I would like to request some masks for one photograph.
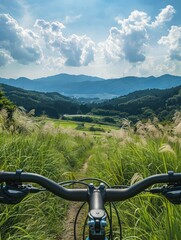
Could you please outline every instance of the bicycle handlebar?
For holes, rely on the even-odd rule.
[[[31,182],[36,183],[47,189],[47,190],[64,199],[72,201],[86,201],[88,200],[87,189],[67,189],[59,185],[55,182],[41,175],[32,173],[16,172],[17,173],[11,172],[1,172],[0,175],[0,182]]]
[[[47,189],[47,190],[64,199],[72,201],[89,201],[89,194],[88,189],[68,189],[61,186],[55,182],[41,175],[32,173],[25,173],[19,170],[15,172],[0,172],[0,182],[5,182],[9,183],[16,182],[31,182],[36,183]],[[174,173],[170,171],[166,174],[161,174],[153,175],[142,180],[136,183],[125,189],[105,189],[105,193],[103,197],[104,202],[108,202],[121,201],[131,198],[153,185],[159,183],[168,183],[170,184],[181,183],[181,173]]]
[[[109,201],[120,201],[128,199],[133,197],[140,193],[149,187],[155,184],[162,183],[168,183],[170,184],[179,183],[177,182],[181,183],[181,173],[174,173],[170,171],[169,170],[168,174],[159,174],[150,176],[136,183],[125,189],[107,189],[106,192],[106,200]]]

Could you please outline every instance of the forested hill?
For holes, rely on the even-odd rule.
[[[114,116],[117,115],[121,117],[126,117],[133,121],[137,121],[139,119],[153,118],[154,116],[158,117],[161,121],[166,120],[170,120],[173,116],[176,110],[181,110],[181,86],[176,87],[164,90],[155,89],[136,91],[127,95],[104,102],[98,105],[95,105],[92,111],[94,114],[110,116]]]
[[[4,92],[6,97],[12,101],[12,102],[18,106],[22,106],[28,111],[35,109],[35,114],[38,116],[44,114],[48,115],[50,117],[57,118],[62,114],[75,114],[79,111],[80,111],[83,106],[80,105],[76,102],[71,99],[71,98],[63,96],[58,93],[45,93],[33,91],[23,90],[23,89],[10,86],[4,84],[0,84],[0,90]]]
[[[122,118],[127,118],[135,122],[139,119],[144,119],[153,118],[154,116],[158,117],[162,121],[167,120],[171,120],[176,110],[181,110],[181,86],[176,87],[164,90],[154,89],[136,91],[127,95],[123,96],[98,104],[93,104],[89,105],[85,104],[80,104],[76,101],[68,97],[63,96],[58,93],[45,93],[25,90],[18,88],[2,84],[0,84],[0,88],[11,101],[18,106],[22,106],[28,111],[34,109],[37,116],[44,114],[48,115],[49,117],[58,118],[64,114],[84,114],[91,113],[95,115],[110,116],[114,118],[116,116]]]

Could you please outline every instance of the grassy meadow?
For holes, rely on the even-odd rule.
[[[120,129],[114,129],[110,127],[101,132],[98,136],[87,127],[87,131],[78,129],[76,123],[64,123],[63,127],[59,122],[51,121],[37,121],[29,115],[15,111],[13,117],[13,122],[7,124],[7,116],[4,110],[0,112],[0,166],[1,170],[12,171],[19,169],[26,171],[39,173],[58,182],[70,179],[76,179],[82,176],[81,169],[85,162],[89,165],[84,176],[100,178],[106,181],[111,185],[122,184],[129,185],[139,180],[152,174],[160,173],[164,173],[170,170],[177,172],[181,172],[181,137],[181,113],[176,113],[173,121],[169,126],[160,124],[156,119],[144,123],[138,122],[135,126],[131,126],[128,120],[123,120],[123,127]],[[29,240],[43,240],[60,239],[63,229],[63,224],[66,214],[68,202],[58,198],[49,193],[44,192],[27,196],[22,202],[16,205],[1,205],[0,210],[0,240],[16,240],[20,239]],[[179,240],[181,228],[181,215],[180,206],[171,205],[167,200],[157,195],[152,195],[149,193],[144,193],[132,199],[116,204],[122,221],[123,235],[123,240]],[[119,235],[115,219],[114,236],[114,240],[119,239]],[[81,126],[86,128],[85,124]]]

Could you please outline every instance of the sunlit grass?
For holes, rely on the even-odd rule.
[[[106,130],[96,137],[96,131],[91,134],[87,130],[92,124],[84,124],[80,130],[76,130],[80,123],[62,121],[60,120],[52,121],[40,120],[34,124],[32,120],[30,121],[24,114],[20,121],[16,121],[13,129],[9,130],[3,128],[4,120],[1,122],[0,145],[0,170],[13,171],[17,169],[22,169],[25,171],[38,173],[57,181],[82,177],[80,170],[85,160],[88,164],[88,168],[86,173],[86,177],[93,177],[100,178],[106,181],[111,185],[129,185],[145,177],[159,173],[164,173],[170,170],[177,172],[181,172],[181,151],[180,128],[181,116],[177,114],[172,125],[166,126],[162,126],[157,121],[144,123],[139,122],[136,127],[132,128],[129,122],[125,120],[124,128],[118,130],[110,128],[109,126],[100,126]],[[49,193],[40,193],[35,195],[30,195],[19,204],[12,206],[1,205],[0,224],[0,239],[5,240],[15,240],[19,239],[34,240],[45,240],[58,239],[63,230],[63,223],[66,212],[67,202],[54,196]],[[181,228],[181,215],[180,206],[173,206],[167,200],[160,196],[143,193],[138,196],[126,201],[121,202],[117,204],[122,222],[124,240],[179,240]],[[116,221],[115,226],[114,240],[119,239]]]
[[[59,128],[72,129],[77,130],[84,131],[88,133],[93,134],[97,133],[97,134],[101,132],[110,132],[110,131],[119,129],[119,127],[106,125],[104,124],[90,123],[86,122],[82,122],[67,120],[61,120],[47,119],[46,121],[50,123],[53,123],[55,127]],[[90,129],[93,125],[95,128],[99,128],[103,130],[101,131],[90,131]]]
[[[68,133],[60,132],[54,133],[54,129],[46,128],[46,132],[43,128],[35,132],[29,133],[0,133],[0,169],[7,171],[16,171],[16,169],[23,169],[24,171],[37,173],[45,176],[58,182],[69,179],[71,171],[73,174],[78,171],[87,157],[88,152],[92,145],[91,141],[87,137],[86,141],[82,136],[76,135],[69,135]],[[19,204],[7,206],[5,205],[1,205],[0,224],[0,239],[6,240],[15,239],[23,239],[30,240],[38,239],[40,240],[45,239],[49,240],[59,236],[62,232],[63,229],[62,224],[66,211],[67,202],[66,202],[50,193],[42,193],[34,195],[30,195]]]
[[[123,129],[112,133],[105,138],[96,139],[96,143],[94,147],[93,153],[89,160],[89,174],[93,177],[97,177],[103,179],[112,185],[129,185],[136,181],[148,176],[159,173],[165,173],[169,170],[172,170],[176,172],[181,172],[181,164],[180,160],[181,156],[180,147],[180,140],[179,135],[173,132],[174,126],[165,127],[163,133],[155,126],[154,128],[147,123],[142,130],[135,134],[131,128]],[[118,203],[119,212],[123,223],[123,239],[156,240],[179,240],[180,238],[181,224],[181,211],[180,206],[173,205],[161,196],[154,196],[148,193],[143,193],[138,196],[126,201]],[[114,240],[119,239],[119,235],[116,236]]]

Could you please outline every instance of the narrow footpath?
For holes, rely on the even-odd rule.
[[[74,238],[74,221],[77,213],[79,209],[82,204],[83,203],[74,202],[70,202],[69,207],[67,212],[67,216],[66,216],[63,228],[64,230],[62,234],[57,240],[73,240]],[[81,225],[79,226],[82,227],[82,222],[85,218],[85,210],[83,209],[80,213],[77,224],[77,226]],[[81,177],[83,176],[81,175],[85,175],[88,167],[88,163],[86,161],[80,171]],[[77,233],[79,233],[80,232],[80,234],[77,234],[77,240],[82,239],[82,233],[79,230],[78,226],[77,228]]]

